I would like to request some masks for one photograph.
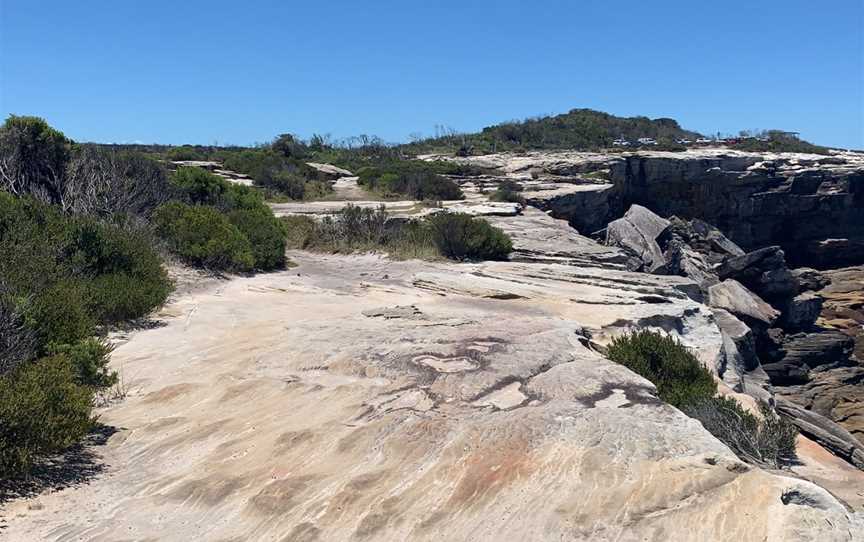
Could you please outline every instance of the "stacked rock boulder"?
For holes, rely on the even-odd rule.
[[[701,220],[686,220],[673,216],[666,220],[640,205],[632,205],[622,218],[609,222],[606,231],[606,244],[623,249],[629,255],[628,265],[631,269],[650,273],[686,276],[699,283],[706,303],[714,310],[716,322],[723,336],[723,350],[716,362],[717,373],[734,391],[772,402],[779,396],[776,407],[794,419],[802,431],[860,468],[864,468],[864,445],[835,421],[830,409],[812,409],[808,384],[823,385],[830,371],[853,372],[861,368],[852,353],[854,341],[845,333],[817,326],[823,299],[813,291],[825,285],[826,279],[816,271],[809,269],[794,272],[788,268],[784,252],[779,246],[771,246],[746,252],[726,237],[720,230]]]

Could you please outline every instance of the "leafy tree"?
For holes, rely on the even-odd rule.
[[[0,188],[16,195],[30,194],[44,202],[62,205],[64,196],[63,185],[65,169],[70,153],[70,144],[63,133],[50,127],[45,120],[37,117],[10,115],[0,129]]]

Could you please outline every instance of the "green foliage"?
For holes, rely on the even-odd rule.
[[[231,271],[267,270],[284,267],[285,232],[259,193],[245,186],[230,183],[200,168],[180,168],[174,175],[172,181],[179,202],[169,202],[158,209],[154,216],[157,234],[168,242],[171,249],[190,264]]]
[[[286,246],[286,234],[282,223],[267,209],[261,207],[252,209],[239,209],[232,212],[227,216],[229,220],[248,240],[251,246],[254,260],[254,268],[262,270],[270,270],[284,267],[286,262],[285,254]]]
[[[19,199],[0,192],[0,273],[6,294],[17,300],[30,327],[38,337],[38,353],[44,353],[49,343],[70,344],[93,334],[95,326],[143,316],[166,300],[171,285],[147,237],[132,229],[97,221],[93,218],[64,215],[52,207],[28,198]]]
[[[630,140],[647,137],[670,142],[680,138],[696,139],[700,134],[682,129],[675,120],[666,118],[650,119],[646,117],[636,117],[626,118],[588,109],[576,109],[564,114],[503,123],[485,128],[478,134],[451,134],[402,146],[407,151],[417,153],[435,151],[481,154],[492,152],[540,149],[597,149],[611,146],[613,141],[620,137]]]
[[[192,265],[221,270],[236,271],[249,271],[254,267],[255,261],[252,247],[246,236],[228,218],[213,207],[204,205],[189,205],[175,201],[163,205],[156,210],[153,219],[157,234],[166,241],[173,252]]]
[[[287,233],[289,248],[342,253],[374,251],[382,251],[394,258],[401,259],[412,258],[430,260],[439,259],[440,255],[433,241],[431,230],[424,220],[392,221],[383,205],[377,209],[366,209],[349,205],[332,218],[328,217],[319,222],[305,216],[291,216],[281,218]]]
[[[39,456],[61,451],[85,436],[92,426],[91,409],[93,394],[92,388],[78,383],[76,371],[71,360],[66,355],[57,355],[19,366],[15,371],[0,378],[0,477],[9,477],[25,473]]]
[[[694,354],[672,337],[646,330],[615,338],[608,347],[606,355],[609,359],[625,366],[654,383],[657,388],[660,399],[678,408],[710,399],[715,395],[717,387],[711,372],[703,366]]]
[[[14,194],[24,195],[29,194],[47,203],[60,203],[62,196],[63,177],[70,153],[70,143],[63,133],[52,128],[42,119],[37,117],[10,115],[0,128],[0,188]]]
[[[203,169],[195,167],[181,167],[173,175],[171,180],[175,198],[183,202],[193,205],[206,205],[216,207],[224,211],[231,211],[237,209],[248,209],[264,207],[263,197],[249,187],[229,182]]]
[[[149,237],[133,229],[123,229],[90,219],[77,219],[72,227],[65,252],[67,265],[73,269],[76,275],[88,278],[89,307],[99,322],[112,323],[141,317],[164,302],[171,290],[171,284]]]
[[[208,158],[204,153],[192,146],[188,145],[185,145],[171,148],[165,155],[168,160],[175,161],[204,161]]]
[[[726,444],[743,460],[776,468],[793,461],[796,457],[796,438],[798,431],[792,423],[776,414],[766,402],[759,402],[760,417],[754,416],[731,397],[712,397],[685,406],[683,411],[690,416],[699,420],[710,433]]]
[[[521,193],[523,190],[522,186],[515,182],[511,181],[503,181],[494,192],[492,192],[489,196],[490,201],[510,202],[525,205],[525,200]]]
[[[440,174],[443,171],[454,171],[458,166],[450,166],[443,162],[433,162],[403,160],[384,163],[380,165],[363,167],[357,171],[358,179],[358,184],[385,197],[404,196],[417,200],[452,200],[463,199],[464,195],[456,183]]]
[[[444,212],[433,215],[427,220],[432,233],[432,238],[442,254],[446,257],[458,260],[504,260],[512,250],[512,243],[509,237],[501,230],[489,224],[486,220],[459,213],[452,213]]]
[[[91,337],[80,341],[74,344],[65,344],[51,345],[50,354],[55,356],[59,355],[68,359],[75,373],[75,380],[78,384],[95,388],[108,388],[117,382],[117,374],[107,368],[112,348],[103,340]]]
[[[743,151],[760,152],[790,152],[820,154],[825,155],[830,154],[828,148],[816,145],[798,138],[779,130],[770,130],[760,134],[763,140],[756,138],[751,138],[743,139],[737,143],[730,145],[730,148]]]
[[[292,215],[279,218],[282,222],[284,231],[286,232],[286,245],[288,249],[311,249],[313,244],[317,236],[317,223],[313,218],[302,215]]]
[[[255,186],[264,190],[268,197],[282,196],[297,200],[319,197],[332,191],[330,184],[325,182],[317,170],[307,165],[297,157],[306,154],[297,150],[299,143],[292,139],[293,143],[288,143],[282,135],[277,141],[283,140],[284,146],[275,144],[276,148],[248,150],[222,154],[223,166],[228,169],[249,175],[254,181]]]

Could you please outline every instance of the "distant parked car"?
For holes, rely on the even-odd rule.
[[[620,139],[613,140],[613,145],[616,146],[630,146],[630,142],[624,139]]]
[[[681,145],[688,145],[692,143],[692,141],[688,139],[680,139],[676,140],[676,142]]]
[[[657,145],[657,141],[652,138],[646,138],[640,138],[637,140],[640,145]]]
[[[699,144],[710,144],[714,142],[713,140],[706,138],[703,137],[696,140],[696,143]]]

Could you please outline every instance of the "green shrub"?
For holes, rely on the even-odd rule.
[[[14,194],[30,195],[46,203],[61,203],[63,194],[63,177],[70,153],[70,144],[63,133],[52,128],[42,119],[37,117],[10,115],[0,128],[0,188]]]
[[[743,460],[776,468],[795,460],[796,456],[796,438],[798,431],[792,423],[776,414],[766,402],[759,402],[760,419],[753,415],[732,398],[726,397],[713,397],[685,405],[683,410],[686,414],[700,421],[709,432],[727,445]]]
[[[292,215],[279,218],[281,219],[286,236],[286,246],[290,249],[304,249],[311,248],[313,240],[316,234],[317,225],[315,220],[310,217],[302,215]]]
[[[443,166],[438,162],[431,162],[404,160],[397,160],[384,163],[377,166],[369,166],[361,168],[357,171],[358,179],[358,184],[385,197],[390,197],[398,195],[405,196],[417,200],[452,200],[463,199],[464,195],[458,185],[451,180],[438,174],[443,169],[450,170],[450,166]]]
[[[185,145],[171,148],[166,154],[166,159],[174,161],[202,161],[207,159],[206,155],[190,145]]]
[[[466,214],[444,212],[433,215],[427,220],[432,232],[433,239],[443,256],[458,260],[472,259],[485,260],[504,260],[512,250],[512,243],[509,237],[501,230],[489,224],[486,220],[470,216]]]
[[[232,212],[228,215],[230,221],[248,240],[251,245],[254,259],[254,268],[262,270],[269,270],[283,268],[286,262],[285,252],[286,248],[286,234],[282,223],[275,217],[269,209],[260,208],[252,209],[239,209]]]
[[[235,271],[249,271],[255,266],[255,259],[252,247],[245,235],[222,214],[213,207],[201,205],[190,206],[179,202],[170,202],[156,209],[153,219],[157,234],[167,242],[172,250],[188,263],[213,269]]]
[[[710,371],[704,367],[694,354],[672,337],[646,330],[614,338],[607,350],[607,358],[627,367],[655,384],[660,399],[678,408],[711,399],[715,395],[717,388],[716,383]]]
[[[66,251],[66,265],[71,266],[75,273],[90,279],[87,283],[90,306],[96,318],[104,324],[139,318],[165,302],[171,290],[171,284],[150,239],[136,231],[102,223],[88,218],[74,223]]]
[[[523,205],[525,204],[525,200],[521,193],[523,190],[522,186],[515,182],[511,181],[503,181],[494,192],[490,194],[489,199],[493,201],[509,202],[518,203]]]
[[[95,333],[97,321],[96,317],[89,309],[88,303],[89,299],[86,283],[82,280],[73,278],[65,278],[50,284],[42,290],[31,291],[32,299],[28,315],[39,338],[40,354],[46,351],[47,345],[73,343]]]
[[[103,340],[91,337],[73,344],[52,345],[50,353],[55,356],[60,355],[69,360],[75,373],[75,380],[77,384],[97,388],[108,388],[117,382],[117,374],[107,368],[112,348]]]
[[[93,389],[76,383],[76,372],[69,358],[63,355],[58,355],[21,365],[14,371],[0,378],[0,477],[16,476],[27,472],[37,457],[61,451],[84,437],[92,427],[91,408]]]
[[[260,194],[249,187],[229,182],[206,170],[195,167],[181,167],[173,175],[171,180],[174,190],[174,198],[191,205],[204,205],[216,207],[224,211],[230,211],[238,209],[249,209],[264,206],[263,199]]]

